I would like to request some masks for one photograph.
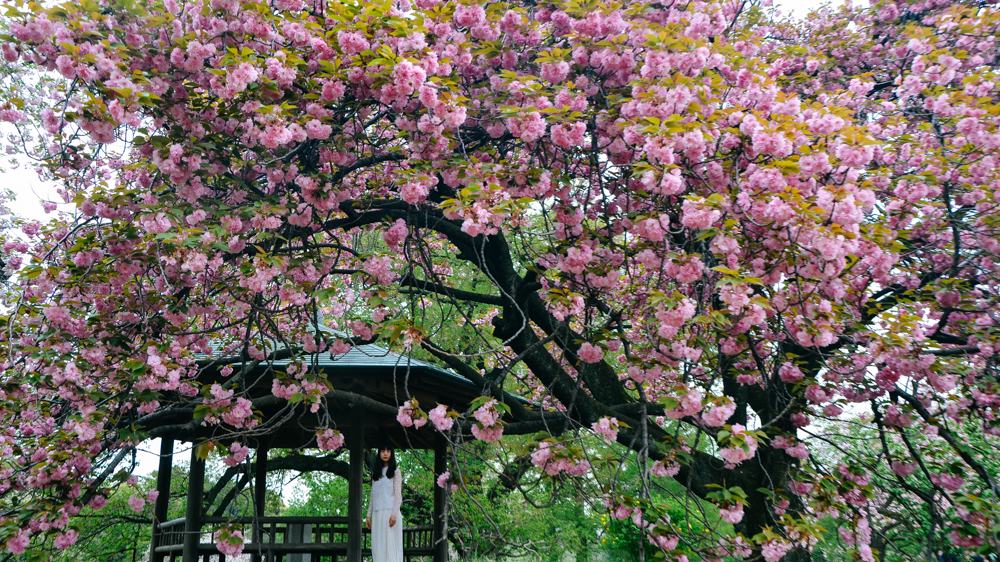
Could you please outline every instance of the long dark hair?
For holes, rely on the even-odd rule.
[[[373,474],[373,482],[382,479],[381,467],[386,466],[380,455],[382,451],[386,450],[390,451],[390,458],[387,464],[386,478],[391,479],[394,477],[397,465],[394,449],[388,446],[381,446],[376,451],[376,456]]]

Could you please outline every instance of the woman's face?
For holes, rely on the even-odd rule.
[[[384,462],[388,462],[390,459],[392,454],[390,450],[386,449],[384,449],[380,451],[379,455],[380,459]]]

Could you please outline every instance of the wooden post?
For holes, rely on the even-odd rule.
[[[201,536],[201,519],[204,491],[205,461],[198,458],[196,444],[192,443],[191,456],[185,518],[185,528],[182,562],[198,562],[199,557],[198,548]]]
[[[254,513],[256,519],[263,517],[265,512],[264,508],[266,500],[266,480],[268,447],[266,443],[261,443],[258,447],[255,462],[254,499]],[[264,537],[264,527],[256,520],[253,528],[253,541],[261,545],[265,544]],[[262,558],[259,552],[253,552],[251,558],[252,562],[261,562]]]
[[[433,562],[447,562],[449,553],[447,537],[446,513],[445,508],[447,500],[447,489],[436,485],[436,478],[447,471],[447,439],[442,435],[436,433],[434,453],[434,471],[435,479],[433,501]]]
[[[362,562],[363,538],[363,516],[362,511],[364,467],[365,455],[364,445],[365,411],[363,407],[359,406],[354,410],[353,423],[347,436],[350,459],[349,474],[348,522],[347,543],[347,562]]]
[[[163,562],[166,554],[154,552],[161,536],[159,525],[166,521],[169,502],[169,497],[172,469],[173,439],[161,438],[161,444],[156,486],[158,496],[154,504],[153,517],[153,525],[151,534],[150,557],[151,562]]]

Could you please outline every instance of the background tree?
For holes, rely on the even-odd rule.
[[[145,439],[186,427],[209,426],[218,440],[260,431],[246,375],[277,357],[294,359],[272,387],[284,415],[323,409],[330,385],[304,359],[375,339],[406,352],[430,354],[482,387],[484,396],[467,413],[408,402],[399,406],[401,423],[427,418],[460,449],[468,436],[492,443],[505,434],[535,435],[532,442],[503,461],[508,479],[582,480],[635,462],[640,493],[628,495],[616,479],[591,501],[626,519],[664,556],[808,558],[823,515],[840,515],[854,556],[871,561],[871,466],[849,454],[833,463],[811,456],[802,431],[820,418],[836,425],[849,403],[870,407],[872,430],[901,439],[880,461],[918,465],[931,486],[906,473],[898,483],[924,504],[953,545],[996,550],[997,486],[967,432],[995,447],[996,419],[998,108],[995,3],[913,0],[823,11],[801,23],[773,21],[755,2],[588,1],[520,2],[303,2],[87,0],[56,5],[10,4],[4,59],[38,73],[59,73],[34,122],[29,111],[2,114],[20,129],[39,127],[43,169],[79,211],[47,226],[27,225],[28,247],[5,248],[26,258],[4,321],[2,542],[10,553],[26,552],[36,535],[70,545],[69,519],[101,498],[124,453]],[[729,526],[706,526],[719,536],[688,541],[653,490],[670,477],[682,486],[684,507],[711,502]],[[578,440],[581,429],[618,443],[628,455],[595,455]],[[224,384],[198,386],[197,375],[217,371]],[[226,452],[234,464],[247,457],[239,442]],[[321,320],[345,335],[327,337],[315,328]],[[510,391],[524,393],[542,408],[523,405]],[[928,437],[908,441],[907,426]],[[457,452],[452,475],[464,477]]]

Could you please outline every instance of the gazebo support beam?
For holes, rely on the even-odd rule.
[[[364,450],[365,408],[360,405],[352,409],[353,417],[352,424],[347,435],[348,447],[350,457],[349,480],[347,554],[346,562],[362,562],[363,539],[362,520],[362,504],[364,469]]]
[[[266,491],[266,479],[268,459],[268,448],[267,444],[263,443],[258,446],[254,467],[255,469],[254,492],[254,514],[256,518],[263,517],[265,513]],[[261,545],[264,541],[264,530],[258,521],[254,526],[254,541]],[[253,553],[251,557],[252,562],[261,562],[262,558],[259,553]]]
[[[434,562],[448,562],[448,545],[445,507],[447,500],[447,488],[435,485],[433,497],[433,538],[434,550],[433,558]],[[447,471],[447,441],[443,435],[437,434],[435,438],[434,457],[434,466],[435,484],[438,476]]]
[[[158,545],[160,534],[159,525],[167,520],[172,469],[172,461],[174,440],[169,438],[161,438],[161,443],[156,488],[158,495],[154,505],[153,514],[154,519],[151,537],[150,558],[151,562],[163,562],[166,556],[162,553],[156,553],[155,549]]]
[[[201,516],[204,492],[205,460],[199,458],[197,452],[198,448],[196,444],[192,442],[191,456],[185,518],[185,530],[182,555],[183,562],[198,562],[198,548],[201,536]]]

